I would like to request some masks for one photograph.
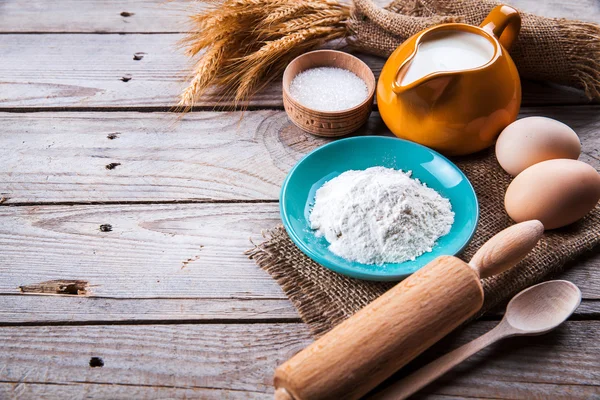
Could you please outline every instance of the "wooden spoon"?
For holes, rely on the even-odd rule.
[[[522,291],[509,302],[504,318],[494,329],[474,340],[432,362],[424,367],[383,391],[370,398],[379,400],[404,399],[426,386],[469,357],[487,346],[501,339],[514,336],[530,336],[544,334],[554,329],[564,322],[575,310],[581,302],[581,293],[578,287],[570,282],[562,280],[556,280],[538,284]]]

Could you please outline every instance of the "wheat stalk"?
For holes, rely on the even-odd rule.
[[[280,39],[268,42],[256,52],[248,56],[244,57],[244,64],[249,66],[248,70],[240,77],[240,83],[235,96],[236,105],[245,100],[260,87],[265,85],[269,80],[263,80],[264,76],[267,71],[271,73],[271,76],[278,76],[283,70],[289,61],[304,51],[306,47],[311,47],[316,43],[321,42],[323,37],[334,38],[333,34],[335,29],[330,27],[318,27],[305,29],[286,35]]]
[[[210,7],[191,17],[194,28],[181,43],[186,47],[186,54],[197,59],[193,74],[188,87],[181,94],[177,107],[178,111],[189,111],[193,106],[195,101],[211,86],[220,86],[224,95],[234,95],[234,105],[245,104],[251,96],[281,74],[291,60],[306,51],[318,47],[328,41],[347,36],[346,22],[350,12],[348,6],[342,5],[334,0],[310,0],[299,2],[295,0],[226,0],[222,2],[206,1],[210,3]]]
[[[223,57],[224,51],[223,43],[217,43],[208,50],[198,62],[195,68],[193,77],[188,87],[181,93],[179,102],[177,106],[180,111],[190,111],[194,103],[195,99],[199,97],[211,84],[218,72],[219,65]]]

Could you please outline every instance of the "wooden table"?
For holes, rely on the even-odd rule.
[[[249,113],[213,112],[216,96],[203,98],[200,109],[180,119],[168,112],[184,85],[190,63],[175,46],[185,29],[187,1],[3,0],[0,4],[0,339],[0,398],[271,398],[272,371],[279,364],[312,341],[308,331],[276,283],[243,254],[251,245],[249,238],[261,241],[261,230],[279,224],[277,199],[280,185],[290,167],[307,151],[325,142],[293,128],[283,111],[279,84],[274,84],[254,99]],[[600,398],[600,254],[596,251],[572,264],[561,277],[579,284],[585,298],[579,310],[563,327],[545,337],[512,339],[487,349],[421,393],[428,398]],[[600,105],[589,104],[582,93],[548,84],[525,82],[522,115],[543,115],[557,118],[574,127],[583,141],[582,159],[600,169]],[[600,21],[599,0],[514,0],[515,5],[542,14]],[[426,356],[430,358],[477,336],[497,323],[499,314],[491,314],[443,341]],[[378,114],[374,112],[363,133],[386,132]],[[378,72],[384,61],[375,57],[360,56]]]

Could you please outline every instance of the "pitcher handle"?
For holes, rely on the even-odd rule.
[[[514,43],[519,33],[521,26],[521,18],[519,12],[515,9],[506,5],[498,5],[492,10],[480,26],[483,29],[497,37],[502,46],[508,51]]]

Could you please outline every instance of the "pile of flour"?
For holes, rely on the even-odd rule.
[[[425,252],[430,252],[438,238],[448,233],[454,221],[454,217],[449,200],[419,181],[410,177],[412,173],[381,167],[373,167],[362,171],[350,170],[329,181],[316,191],[314,206],[310,215],[311,228],[317,230],[317,236],[324,236],[330,244],[329,249],[335,254],[347,260],[370,264],[397,263],[414,259]]]

